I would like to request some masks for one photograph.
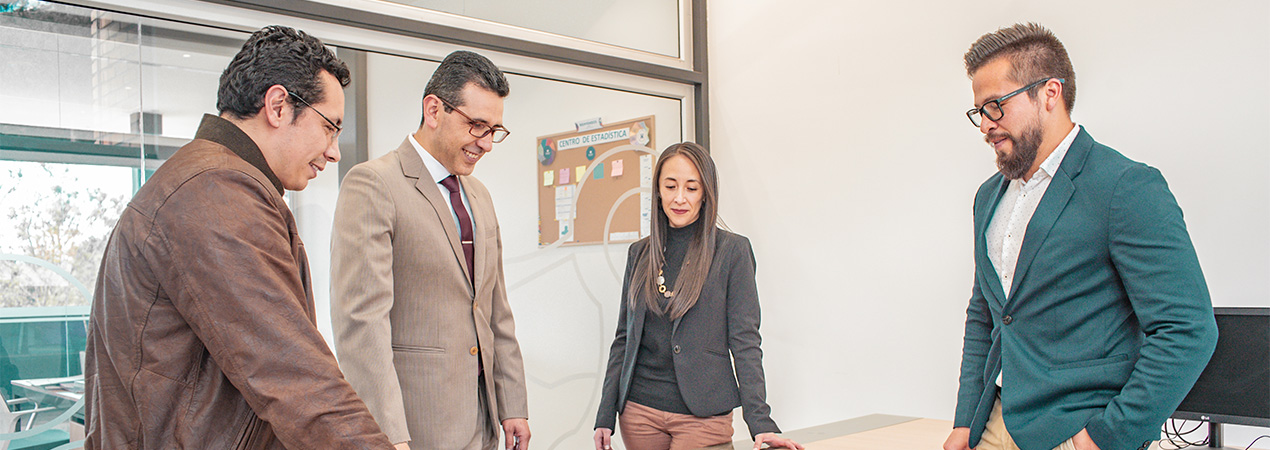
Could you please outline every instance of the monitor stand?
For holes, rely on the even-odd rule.
[[[1211,422],[1208,423],[1208,439],[1209,443],[1208,447],[1213,448],[1222,448],[1223,445],[1222,440],[1221,423]]]

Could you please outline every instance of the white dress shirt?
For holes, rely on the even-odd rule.
[[[408,140],[420,156],[426,168],[432,177],[436,187],[440,192],[445,200],[455,225],[455,229],[461,231],[461,225],[450,201],[450,190],[440,183],[442,180],[452,175],[447,169],[417,142],[413,135],[408,135]],[[466,192],[461,183],[459,183],[460,189],[461,199],[469,217],[473,217],[471,213],[471,209],[468,202]]]
[[[1080,126],[1075,124],[1070,132],[1041,164],[1038,171],[1028,180],[1011,180],[1005,192],[1000,199],[987,231],[987,252],[1002,285],[1002,290],[1009,299],[1020,249],[1024,239],[1027,227],[1034,213],[1070,146],[1079,132]],[[1001,375],[999,374],[996,381],[997,386],[1001,386]]]

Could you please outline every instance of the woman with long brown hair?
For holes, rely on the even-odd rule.
[[[657,212],[652,220],[650,236],[630,245],[616,335],[611,350],[596,421],[595,443],[597,450],[609,450],[615,422],[620,422],[622,439],[628,450],[693,449],[732,441],[732,411],[740,405],[756,448],[767,445],[801,449],[801,445],[777,435],[780,431],[770,416],[761,359],[759,326],[760,318],[753,253],[748,239],[717,227],[718,189],[716,168],[707,151],[698,144],[688,142],[669,146],[660,156],[653,176],[658,184],[651,198]]]

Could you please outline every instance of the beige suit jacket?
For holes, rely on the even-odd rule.
[[[332,230],[331,305],[336,350],[344,374],[392,442],[411,441],[411,449],[460,449],[481,431],[498,436],[498,423],[508,418],[528,418],[523,363],[505,290],[500,231],[491,198],[485,186],[472,176],[459,176],[471,210],[475,243],[475,287],[469,280],[458,231],[450,211],[449,199],[442,195],[408,139],[396,151],[353,167],[342,181]],[[478,355],[483,361],[488,398],[487,430],[478,430]]]

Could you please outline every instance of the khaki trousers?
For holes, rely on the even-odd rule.
[[[500,434],[501,424],[493,425],[489,423],[488,393],[485,384],[484,374],[478,376],[479,389],[478,401],[480,405],[477,409],[477,423],[476,432],[471,441],[461,450],[494,450],[498,447]]]
[[[732,424],[732,413],[705,418],[689,415],[666,412],[628,401],[619,417],[620,434],[627,450],[686,450],[712,446],[731,442],[734,430]]]
[[[1021,450],[1016,444],[1008,432],[1004,423],[1002,413],[1002,407],[999,395],[994,403],[994,405],[980,442],[973,450]],[[1069,439],[1059,444],[1054,450],[1076,450],[1071,437]]]

